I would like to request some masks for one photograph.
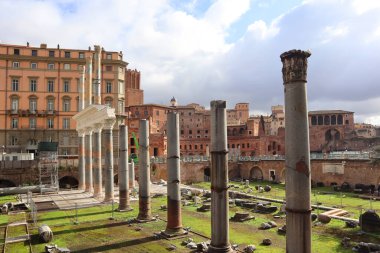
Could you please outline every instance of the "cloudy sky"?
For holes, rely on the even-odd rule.
[[[167,104],[172,96],[176,97],[180,104],[195,102],[207,106],[212,99],[226,99],[230,108],[237,102],[249,102],[252,114],[269,114],[271,105],[283,104],[283,94],[280,53],[292,49],[312,50],[312,55],[309,59],[308,93],[309,110],[338,109],[354,111],[358,122],[365,122],[380,125],[380,0],[169,0],[32,0],[0,0],[0,43],[24,44],[28,41],[33,47],[45,42],[54,48],[58,43],[63,48],[86,48],[90,45],[100,44],[108,51],[123,51],[125,60],[129,62],[129,67],[142,71],[142,87],[145,91],[145,102]]]

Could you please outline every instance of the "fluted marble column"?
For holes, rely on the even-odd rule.
[[[85,68],[86,72],[86,79],[85,92],[84,90],[85,96],[85,107],[87,107],[92,104],[92,56],[87,56],[86,59],[86,65],[87,67]]]
[[[101,104],[101,48],[99,45],[95,45],[94,48],[95,48],[94,63],[95,77],[94,78],[94,86],[95,90],[94,91],[94,104]]]
[[[78,130],[78,189],[81,190],[85,190],[85,131],[83,130]]]
[[[139,137],[139,212],[137,220],[142,221],[148,221],[152,219],[151,210],[150,185],[150,175],[149,140],[149,121],[145,120],[140,120]]]
[[[89,127],[85,129],[85,191],[91,193],[93,192],[93,181],[92,152],[92,128]]]
[[[114,119],[107,119],[105,123],[103,129],[104,143],[105,151],[104,149],[105,163],[105,172],[106,176],[105,185],[105,197],[104,201],[106,202],[114,200],[114,186],[113,179],[114,181],[113,160],[113,135],[112,131],[116,120]]]
[[[306,88],[307,76],[307,59],[311,54],[310,52],[298,50],[291,50],[280,55],[283,66],[282,71],[283,75],[285,98],[285,156],[286,178],[286,242],[286,252],[299,253],[311,253],[311,205],[310,198],[311,186],[310,151],[309,147],[308,116]]]
[[[131,189],[135,189],[136,185],[135,187],[135,165],[133,159],[131,159],[131,161],[129,171],[129,180],[130,184],[129,184]]]
[[[101,151],[101,140],[102,124],[99,123],[94,125],[93,132],[93,174],[94,180],[93,178],[94,188],[94,196],[99,198],[102,194],[102,172]]]

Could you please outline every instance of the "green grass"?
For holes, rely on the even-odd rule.
[[[166,205],[166,196],[152,199],[152,214],[157,215],[162,219],[155,222],[128,225],[126,221],[137,216],[138,212],[138,205],[136,201],[131,202],[134,211],[128,212],[114,212],[114,220],[110,220],[112,213],[112,205],[107,205],[78,209],[78,225],[73,224],[76,219],[75,210],[38,212],[38,224],[46,224],[50,226],[54,234],[53,244],[63,247],[67,247],[76,253],[95,252],[167,252],[167,247],[172,244],[177,247],[176,252],[191,252],[179,244],[187,238],[171,240],[157,240],[152,234],[166,229],[167,212],[160,210],[160,205]],[[261,223],[266,221],[273,220],[280,226],[285,223],[285,218],[275,219],[270,215],[251,213],[256,219],[242,223],[236,222],[230,222],[230,243],[239,245],[240,251],[248,244],[255,244],[258,252],[285,252],[286,237],[277,233],[277,228],[266,230],[259,229]],[[370,242],[380,242],[380,234],[374,234],[356,235],[360,228],[352,229],[346,228],[343,221],[333,220],[328,224],[313,227],[312,240],[312,253],[334,252],[347,253],[353,251],[341,247],[340,242],[343,237],[348,236],[355,242],[365,241]],[[211,238],[211,212],[196,212],[196,205],[182,206],[182,223],[184,227],[191,227],[191,230],[207,237]],[[39,241],[37,228],[30,227],[31,234],[33,235],[31,240],[33,252],[44,252],[44,244]],[[18,246],[12,245],[12,251],[6,252],[28,252],[25,244],[18,244]],[[250,212],[250,210],[235,206],[230,207],[229,217],[233,216],[235,212],[242,211]],[[192,234],[191,237],[197,242],[205,241],[207,238]],[[270,238],[273,244],[269,246],[260,245],[264,238]],[[204,184],[204,187],[209,187],[209,184]],[[282,186],[278,188],[279,194]],[[281,204],[273,204],[278,206]]]
[[[5,252],[24,253],[30,253],[29,242],[25,241],[27,242],[20,242],[8,244],[6,244],[6,247]]]
[[[19,236],[22,236],[27,234],[27,230],[25,225],[19,225],[15,226],[8,226],[7,234],[7,238],[11,238]]]

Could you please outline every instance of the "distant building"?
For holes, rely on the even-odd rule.
[[[368,138],[372,138],[377,136],[376,134],[376,130],[375,126],[371,125],[372,124],[360,123],[355,123],[354,127],[355,129],[356,136],[361,137]]]
[[[79,111],[79,92],[80,72],[86,61],[86,57],[91,56],[95,53],[91,48],[85,49],[72,49],[56,47],[49,47],[45,44],[41,44],[40,47],[17,45],[0,44],[0,146],[5,145],[5,153],[20,152],[36,153],[39,141],[59,142],[58,155],[78,155],[78,135],[75,121],[71,118]],[[101,91],[101,102],[115,108],[117,114],[124,114],[124,105],[143,104],[143,92],[140,88],[140,72],[127,69],[128,63],[124,61],[122,52],[107,51],[102,48],[101,63],[102,70]]]

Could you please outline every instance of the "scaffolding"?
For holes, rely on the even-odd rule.
[[[44,189],[59,191],[58,168],[58,143],[54,142],[40,142],[38,149],[39,152],[38,159],[39,179],[40,193],[42,193]]]

